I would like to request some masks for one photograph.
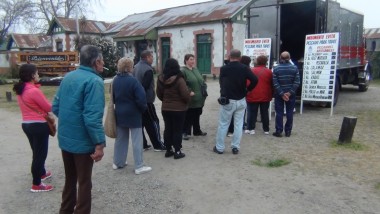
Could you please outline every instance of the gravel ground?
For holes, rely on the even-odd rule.
[[[128,155],[128,165],[124,170],[112,170],[113,140],[108,138],[104,159],[94,165],[92,214],[113,213],[290,213],[380,213],[380,190],[376,188],[380,181],[380,152],[379,137],[380,119],[379,86],[371,86],[366,93],[358,93],[356,87],[346,87],[341,91],[339,101],[331,117],[329,108],[305,106],[301,116],[298,107],[295,115],[293,132],[290,138],[280,138],[264,135],[261,124],[257,124],[256,135],[243,135],[240,154],[234,156],[228,148],[222,156],[212,152],[218,118],[218,81],[208,80],[209,95],[201,120],[201,127],[209,134],[205,137],[194,137],[183,143],[186,158],[178,160],[164,158],[164,153],[151,151],[144,152],[144,159],[147,165],[152,166],[153,172],[142,175],[134,175],[132,153]],[[57,145],[57,138],[51,138],[48,158],[46,165],[54,175],[47,183],[54,185],[55,189],[47,193],[33,193],[29,191],[31,183],[30,165],[31,153],[27,140],[20,127],[20,114],[8,112],[0,108],[0,142],[1,146],[0,155],[1,166],[0,187],[0,213],[57,213],[59,208],[64,179],[64,174],[60,151]],[[344,116],[357,116],[358,118],[353,140],[367,147],[363,152],[331,147],[330,143],[338,138],[341,124]],[[278,168],[267,168],[251,164],[255,160],[273,160],[286,158],[291,164]],[[163,131],[163,124],[160,112],[161,103],[157,100],[156,105]],[[271,121],[272,132],[274,128],[274,117]],[[226,137],[227,149],[231,139]]]

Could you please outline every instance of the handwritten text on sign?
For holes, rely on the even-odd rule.
[[[268,57],[268,63],[269,63],[271,48],[271,38],[257,38],[253,39],[248,39],[244,40],[244,50],[242,54],[250,57],[253,63],[258,56],[263,55]]]

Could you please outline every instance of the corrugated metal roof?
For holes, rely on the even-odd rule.
[[[41,43],[45,42],[45,41],[49,40],[49,36],[42,34],[19,34],[13,33],[12,36],[13,40],[17,45],[18,48],[23,49],[35,49],[39,47]]]
[[[86,21],[80,20],[79,21],[80,29],[81,33],[88,33],[99,34],[104,32],[110,25],[110,23],[107,23],[103,21],[85,20]],[[58,23],[65,31],[70,32],[76,32],[77,27],[76,23],[76,19],[72,19],[68,18],[59,17],[56,19]]]
[[[365,29],[364,32],[364,37],[370,39],[379,39],[380,37],[380,28],[367,28],[369,29]]]
[[[154,28],[195,23],[215,21],[233,18],[236,14],[250,4],[253,0],[215,0],[206,2],[182,6],[170,8],[154,11],[129,15],[125,18],[107,29],[106,33],[117,33],[113,38],[124,37],[142,36],[145,35]]]

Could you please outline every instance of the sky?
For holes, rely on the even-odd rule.
[[[94,13],[89,18],[101,21],[105,21],[112,22],[119,21],[124,18],[128,15],[135,13],[139,13],[157,10],[167,8],[191,4],[202,2],[206,2],[208,0],[139,0],[135,1],[119,0],[103,0],[102,6],[95,6]],[[337,0],[343,6],[347,8],[364,14],[364,28],[380,28],[380,15],[378,14],[380,10],[380,0]]]

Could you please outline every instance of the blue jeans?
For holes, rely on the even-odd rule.
[[[114,163],[116,166],[121,168],[125,166],[125,161],[126,163],[127,158],[129,143],[129,134],[131,134],[131,138],[133,150],[134,164],[135,169],[139,169],[139,168],[143,167],[144,163],[143,162],[143,145],[142,128],[126,128],[117,126],[117,136],[115,140],[114,151]]]
[[[295,103],[296,99],[294,95],[291,96],[287,102],[283,100],[281,96],[277,95],[275,97],[275,103],[276,121],[275,126],[276,132],[281,133],[283,132],[284,128],[283,124],[284,106],[285,105],[286,110],[286,114],[285,133],[291,133],[292,129],[293,121],[293,112],[295,105]]]
[[[224,141],[227,133],[228,129],[232,116],[234,117],[234,131],[231,144],[231,148],[235,148],[240,149],[240,143],[241,139],[244,120],[244,113],[247,105],[245,97],[244,99],[238,100],[231,100],[230,98],[230,103],[226,105],[221,105],[219,111],[219,121],[217,133],[216,138],[216,147],[218,151],[224,151],[225,147]]]

